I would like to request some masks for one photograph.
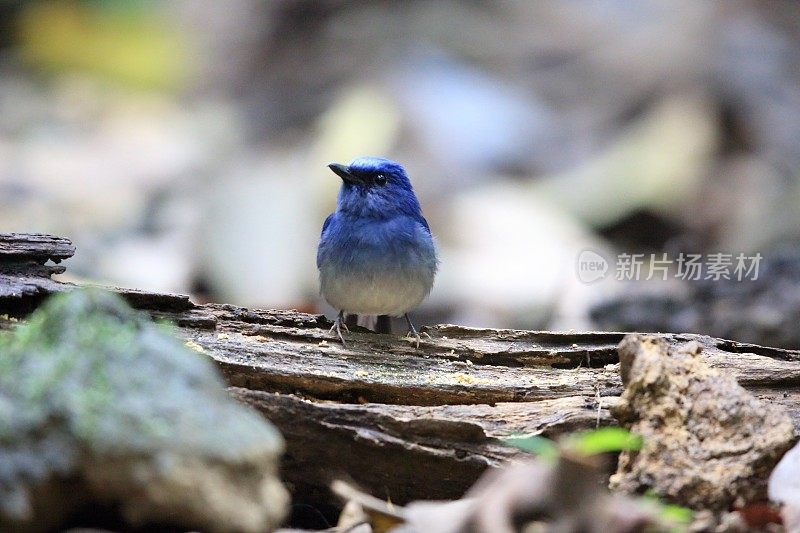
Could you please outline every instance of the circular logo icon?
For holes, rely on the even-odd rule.
[[[592,250],[582,250],[578,257],[577,264],[577,273],[580,281],[586,283],[591,283],[605,277],[609,268],[608,261],[600,254]]]

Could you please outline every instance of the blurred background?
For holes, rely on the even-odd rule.
[[[72,238],[79,252],[68,264],[68,279],[193,294],[196,300],[330,312],[319,299],[314,256],[321,223],[333,207],[339,181],[324,165],[362,155],[382,155],[402,162],[409,172],[441,249],[442,265],[434,291],[417,314],[417,323],[450,322],[491,327],[694,331],[777,346],[800,347],[800,71],[800,4],[790,1],[607,0],[602,2],[453,0],[186,0],[0,1],[0,231],[48,232]],[[762,253],[759,280],[615,280],[617,253]],[[592,284],[577,276],[578,255],[587,248],[609,261],[608,275]]]

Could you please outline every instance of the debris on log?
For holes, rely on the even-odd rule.
[[[186,296],[116,289],[133,306],[176,325],[175,332],[191,348],[215,361],[227,379],[232,396],[266,414],[284,435],[287,447],[282,476],[292,490],[294,499],[323,509],[334,500],[328,488],[334,478],[350,479],[366,491],[399,504],[426,499],[452,499],[460,497],[486,469],[520,453],[503,446],[502,437],[534,433],[554,438],[567,432],[615,424],[609,410],[624,390],[619,375],[617,346],[625,334],[522,331],[466,328],[449,324],[424,328],[431,338],[422,340],[418,351],[410,340],[353,327],[345,349],[328,333],[331,323],[324,316],[281,310],[254,310],[223,304],[194,305]],[[732,377],[758,397],[787,407],[796,428],[800,426],[800,352],[754,345],[689,334],[658,334],[665,345],[674,349],[694,340],[703,349],[698,359]],[[0,276],[9,268],[17,268],[15,277],[0,279],[0,313],[22,318],[48,294],[75,289],[73,285],[52,281],[47,273],[36,269],[20,276],[19,268],[0,259]],[[35,286],[35,292],[6,291],[8,284]],[[11,318],[0,320],[0,328],[14,327]],[[19,236],[0,235],[0,241],[21,240]],[[27,258],[16,256],[17,266]]]
[[[635,499],[625,495],[611,494],[605,486],[599,458],[564,454],[552,464],[534,460],[520,461],[505,468],[486,472],[463,498],[455,501],[418,501],[399,507],[359,491],[340,481],[333,483],[333,490],[352,508],[357,505],[356,518],[369,527],[364,530],[373,533],[463,533],[511,533],[530,530],[597,533],[633,533],[643,531],[668,531],[672,526],[661,519],[653,502]],[[355,525],[339,520],[338,531],[349,531],[346,527]]]

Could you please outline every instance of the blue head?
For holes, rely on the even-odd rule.
[[[405,215],[417,218],[421,217],[421,209],[405,170],[400,164],[384,158],[372,157],[358,157],[346,165],[332,163],[327,166],[341,178],[343,183],[338,196],[338,211],[355,216],[383,219],[401,215]]]

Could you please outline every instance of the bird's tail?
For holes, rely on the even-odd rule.
[[[345,323],[348,328],[350,328],[355,327],[359,325],[359,315],[355,314],[346,314],[345,319]]]
[[[374,331],[377,333],[391,334],[392,330],[391,325],[391,317],[387,315],[377,315]]]
[[[390,334],[392,333],[392,329],[391,325],[392,321],[390,316],[386,315],[368,315],[346,314],[345,324],[349,327],[361,326],[371,330],[377,333]]]

